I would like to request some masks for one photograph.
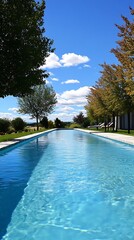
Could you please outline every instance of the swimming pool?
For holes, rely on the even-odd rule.
[[[120,240],[134,239],[134,157],[134,147],[110,140],[100,138],[86,133],[70,130],[69,131],[61,130],[46,134],[27,143],[19,145],[10,150],[5,150],[1,152],[0,170],[1,168],[0,178],[0,206],[1,210],[0,217],[0,225],[4,225],[0,229],[4,229],[1,233],[2,240],[62,240]]]

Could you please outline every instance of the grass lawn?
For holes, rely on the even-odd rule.
[[[41,132],[46,130],[47,129],[42,129],[38,131],[21,132],[8,134],[2,135],[0,135],[0,142],[2,142],[12,140],[16,138],[28,135]]]

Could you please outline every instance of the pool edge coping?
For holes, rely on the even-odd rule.
[[[0,150],[13,146],[21,142],[31,139],[44,134],[47,133],[57,130],[56,128],[48,130],[38,133],[33,133],[33,134],[20,137],[14,139],[9,141],[0,142]]]
[[[134,146],[134,137],[132,136],[130,136],[122,134],[111,133],[105,132],[104,133],[91,130],[88,130],[76,128],[75,130],[81,131],[87,133],[98,136],[99,137],[112,140],[115,141],[116,141],[128,144]]]

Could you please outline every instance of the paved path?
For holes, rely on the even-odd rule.
[[[55,129],[50,129],[52,130],[43,131],[45,132],[36,133],[21,137],[13,139],[13,140],[8,141],[0,142],[0,149],[2,149],[8,147],[12,145],[14,145],[20,142],[28,139],[33,138],[39,135],[43,135],[41,134],[46,133],[53,131]]]
[[[89,134],[93,134],[98,136],[103,137],[110,139],[111,139],[122,142],[129,144],[134,145],[134,136],[130,136],[122,134],[114,133],[104,132],[100,132],[91,130],[77,129],[75,129],[79,131],[88,132]]]

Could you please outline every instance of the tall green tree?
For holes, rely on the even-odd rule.
[[[45,60],[53,49],[51,48],[53,41],[45,36],[45,31],[43,18],[44,16],[45,4],[45,0],[42,0],[39,2],[32,0],[1,0],[0,3],[0,68],[0,97],[4,97],[8,95],[18,96],[22,96],[27,93],[31,92],[31,87],[43,83],[43,79],[48,76],[47,72],[39,68],[41,65],[45,64]]]
[[[78,115],[74,116],[73,120],[74,122],[79,124],[82,125],[84,121],[85,118],[83,112],[80,112]]]
[[[124,71],[124,76],[126,83],[126,90],[129,95],[134,97],[134,21],[133,17],[134,13],[134,9],[130,8],[130,14],[131,12],[132,19],[129,20],[127,17],[123,16],[122,17],[123,21],[123,25],[120,25],[122,26],[116,24],[116,28],[117,27],[119,31],[118,35],[119,39],[117,42],[117,47],[112,49],[111,50],[111,51],[117,58]]]
[[[93,119],[98,125],[98,123],[100,119],[104,121],[105,123],[105,132],[106,130],[106,123],[108,116],[109,118],[110,113],[107,107],[107,103],[105,99],[106,94],[104,86],[100,83],[100,80],[99,80],[94,87],[90,89],[90,92],[88,96],[87,95],[87,100],[88,102],[85,108],[86,108],[87,114],[90,118],[91,119]]]
[[[56,94],[53,88],[52,87],[45,84],[43,85],[35,86],[33,89],[34,92],[33,93],[18,99],[19,108],[19,112],[25,114],[29,114],[31,117],[36,119],[37,127],[37,131],[39,128],[39,124],[38,124],[42,117],[46,116],[51,113],[54,109],[54,107],[57,102]]]
[[[114,65],[109,65],[105,63],[100,65],[102,66],[101,76],[94,88],[91,89],[91,91],[87,97],[88,102],[86,108],[88,116],[93,119],[97,119],[103,116],[109,115],[113,114],[113,120],[115,115],[118,116],[118,114],[128,114],[128,134],[130,131],[130,112],[134,110],[134,22],[130,20],[123,16],[122,17],[124,24],[123,26],[116,25],[119,30],[118,35],[120,39],[117,42],[117,47],[111,50],[112,53],[114,53],[118,60],[118,65],[112,64]],[[131,14],[134,15],[134,11],[131,7],[130,10]]]
[[[132,21],[127,18],[123,16],[122,17],[124,23],[122,26],[116,25],[119,30],[119,31],[118,35],[120,39],[117,42],[117,47],[112,49],[111,51],[117,58],[119,62],[119,65],[115,67],[118,77],[118,79],[122,84],[123,99],[122,97],[124,108],[124,112],[127,113],[128,117],[128,133],[130,133],[130,112],[134,110],[134,22],[132,18]],[[134,14],[134,9],[130,8],[130,12],[133,17]]]
[[[40,123],[41,125],[47,129],[48,129],[48,119],[45,115],[41,120]]]
[[[101,86],[104,90],[103,100],[105,101],[106,107],[108,111],[110,116],[112,115],[113,121],[113,130],[114,132],[115,122],[115,116],[117,116],[117,121],[118,119],[118,115],[122,114],[124,110],[123,102],[122,102],[124,94],[123,90],[122,92],[123,83],[120,77],[119,76],[119,68],[115,65],[111,65],[104,63],[105,64],[101,64],[101,66],[103,69],[101,71],[101,77],[99,81],[99,86]],[[116,132],[118,123],[116,121]]]

